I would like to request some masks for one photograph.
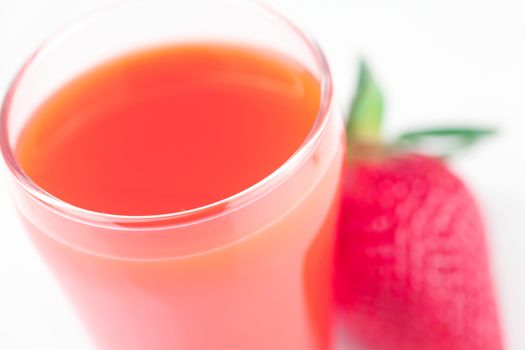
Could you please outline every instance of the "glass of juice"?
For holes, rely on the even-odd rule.
[[[104,10],[61,31],[44,43],[20,70],[2,105],[0,139],[2,152],[11,174],[11,187],[16,207],[31,239],[68,296],[98,348],[108,350],[330,349],[331,345],[332,301],[331,289],[332,257],[344,149],[343,120],[333,104],[330,71],[319,47],[288,21],[261,5],[239,0],[155,1],[133,2]]]

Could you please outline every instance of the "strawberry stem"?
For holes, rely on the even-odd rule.
[[[347,129],[348,145],[357,143],[366,144],[379,144],[381,140],[381,129],[383,110],[384,106],[382,94],[367,65],[362,59],[359,66],[359,78],[356,93],[353,99],[347,124]]]

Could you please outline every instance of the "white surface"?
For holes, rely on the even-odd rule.
[[[387,133],[392,134],[409,126],[428,125],[438,122],[479,122],[499,126],[502,135],[473,152],[456,160],[455,167],[471,186],[480,199],[488,222],[493,260],[508,348],[512,350],[525,349],[525,236],[525,25],[525,7],[520,0],[448,0],[434,1],[412,0],[274,0],[268,2],[298,22],[318,38],[332,65],[336,87],[341,103],[345,103],[353,87],[356,57],[361,53],[368,58],[388,95]],[[5,167],[0,167],[0,228],[0,349],[22,350],[89,350],[93,349],[68,304],[24,234],[16,218],[7,192]],[[46,36],[86,11],[114,1],[105,0],[0,0],[0,93],[4,92],[8,83],[21,63]]]

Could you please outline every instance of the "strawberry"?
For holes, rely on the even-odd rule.
[[[336,294],[345,328],[354,339],[368,349],[379,350],[499,350],[503,348],[487,253],[484,226],[475,201],[462,181],[450,171],[441,158],[414,153],[408,150],[430,139],[439,141],[454,139],[456,145],[467,145],[492,131],[483,129],[443,129],[405,133],[393,148],[381,145],[379,134],[383,105],[381,94],[366,66],[362,63],[358,88],[348,123],[349,157],[343,184],[343,196],[336,256]]]

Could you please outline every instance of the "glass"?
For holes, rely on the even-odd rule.
[[[331,343],[332,299],[331,287],[332,253],[341,173],[344,155],[344,137],[342,119],[332,102],[332,83],[327,63],[319,47],[293,25],[266,7],[249,2],[228,0],[156,1],[131,3],[104,10],[61,31],[42,45],[23,67],[13,83],[4,101],[1,114],[0,147],[11,173],[13,197],[21,218],[32,240],[70,298],[98,347],[102,349],[303,349],[328,349]],[[85,70],[118,55],[145,47],[181,42],[224,42],[271,49],[300,63],[319,79],[322,91],[319,111],[315,124],[300,149],[274,172],[256,184],[228,198],[194,209],[169,214],[140,216],[114,215],[86,210],[67,203],[42,190],[26,176],[14,157],[14,149],[21,131],[35,109],[57,89]]]

